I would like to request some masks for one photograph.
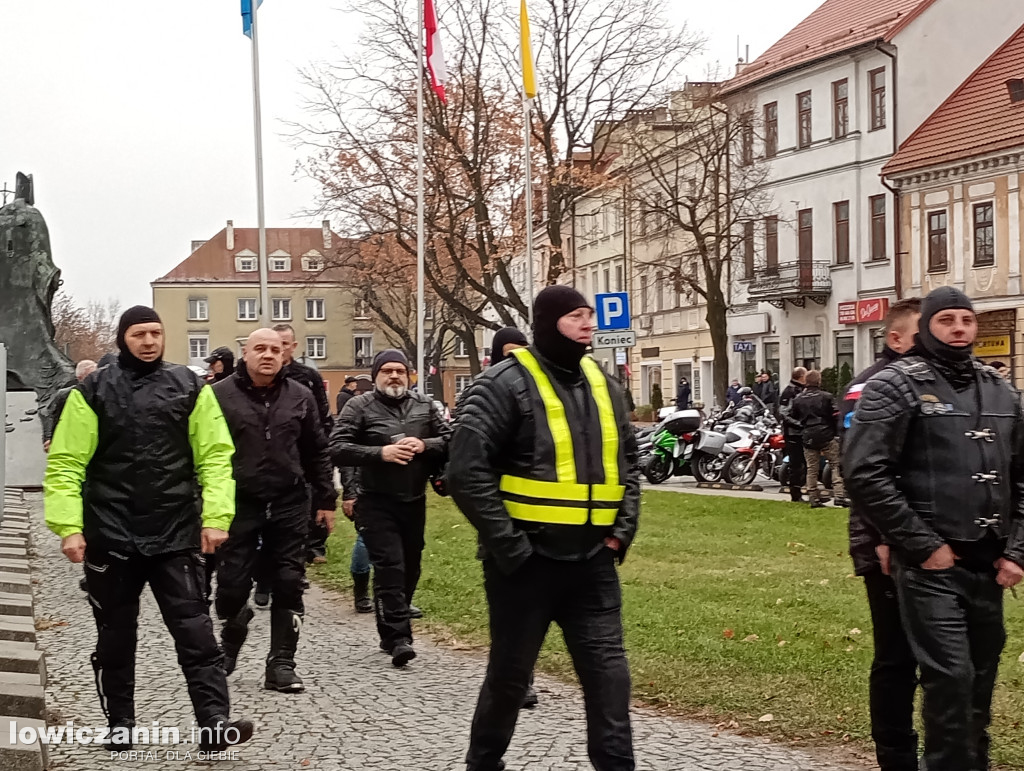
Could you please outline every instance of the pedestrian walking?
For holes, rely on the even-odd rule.
[[[347,376],[342,387],[339,391],[336,398],[336,414],[340,414],[345,404],[351,398],[356,395],[357,378],[354,376]]]
[[[270,651],[266,659],[264,688],[293,694],[305,688],[296,671],[295,655],[304,616],[303,588],[310,505],[318,512],[318,520],[329,533],[333,526],[336,497],[326,439],[311,390],[283,374],[283,341],[273,329],[259,329],[250,334],[236,372],[213,387],[236,447],[233,464],[236,487],[236,513],[227,542],[218,549],[218,583],[215,605],[218,617],[224,622],[221,637],[225,672],[232,674],[254,613],[248,604],[258,560],[272,591]]]
[[[821,389],[821,373],[817,370],[810,370],[805,377],[805,389],[793,400],[790,419],[800,426],[806,466],[808,497],[812,508],[819,508],[825,505],[821,500],[819,482],[822,460],[827,460],[831,467],[834,503],[837,507],[849,504],[845,497],[839,455],[836,409],[834,397]]]
[[[164,329],[154,309],[136,305],[123,313],[117,329],[118,360],[92,373],[69,395],[51,444],[44,483],[47,526],[62,538],[62,551],[73,563],[85,562],[88,591],[99,635],[92,661],[101,706],[111,729],[107,750],[129,750],[135,718],[135,662],[140,594],[148,582],[174,642],[199,727],[201,751],[219,751],[252,737],[253,724],[246,720],[229,721],[229,694],[204,590],[204,555],[225,542],[234,514],[234,484],[231,471],[232,441],[214,392],[186,367],[163,363]]]
[[[391,654],[393,666],[402,667],[415,657],[410,620],[410,607],[419,579],[425,527],[426,487],[430,476],[442,466],[446,458],[449,429],[429,397],[409,390],[409,364],[403,352],[386,349],[375,356],[370,374],[375,386],[372,392],[353,398],[345,405],[330,440],[330,450],[335,466],[358,466],[358,496],[353,505],[356,526],[365,543],[373,568],[374,605],[381,648]]]
[[[1024,423],[1019,395],[993,370],[972,358],[978,327],[970,298],[952,287],[940,287],[923,299],[915,351],[888,365],[865,384],[846,437],[845,466],[854,500],[888,545],[903,625],[922,674],[924,750],[921,767],[933,771],[980,771],[989,767],[991,700],[1005,638],[1002,590],[1015,586],[1024,574],[1024,469],[1021,441]]]
[[[593,311],[580,293],[568,286],[551,286],[539,293],[534,304],[534,346],[512,352],[514,359],[489,369],[473,384],[458,421],[451,451],[449,483],[454,501],[478,531],[490,617],[491,645],[488,667],[473,719],[467,762],[469,771],[496,771],[509,744],[541,644],[552,621],[560,625],[583,688],[588,724],[588,754],[597,771],[631,771],[635,769],[629,713],[630,677],[622,639],[621,591],[615,563],[623,560],[636,532],[639,510],[636,443],[619,390],[594,361],[584,355],[593,337]]]
[[[737,404],[740,400],[739,390],[743,387],[738,379],[733,379],[727,390],[726,397],[726,406]]]
[[[683,377],[679,381],[676,394],[676,408],[680,410],[689,409],[691,402],[691,387],[687,378]]]
[[[767,406],[769,410],[774,412],[778,399],[778,391],[773,381],[771,372],[767,370],[762,370],[756,380],[753,390],[754,394]]]
[[[782,424],[786,451],[789,459],[789,490],[792,502],[799,502],[803,501],[802,490],[807,480],[807,471],[802,436],[802,427],[799,421],[793,418],[792,413],[793,401],[804,391],[807,371],[804,367],[795,367],[792,373],[790,382],[779,396],[779,413]]]
[[[219,382],[227,378],[233,374],[235,366],[235,356],[231,349],[225,346],[222,346],[215,349],[203,361],[209,365],[209,375],[207,379],[211,384]]]
[[[856,575],[863,577],[872,621],[874,649],[869,679],[869,709],[872,735],[880,771],[918,771],[918,736],[914,726],[914,700],[918,683],[917,663],[902,624],[896,587],[891,576],[889,547],[867,517],[864,502],[850,489],[847,494],[850,500],[849,542]],[[846,434],[866,383],[899,358],[912,352],[921,306],[920,298],[908,298],[897,302],[890,307],[885,319],[885,346],[879,360],[852,381],[840,405],[840,453],[846,477],[847,439]]]

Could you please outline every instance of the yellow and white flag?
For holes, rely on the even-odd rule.
[[[534,99],[537,95],[537,89],[532,50],[530,39],[530,31],[526,0],[521,0],[520,18],[521,24],[521,59],[523,74],[523,91],[526,99]]]

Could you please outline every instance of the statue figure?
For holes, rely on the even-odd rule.
[[[42,214],[31,205],[34,197],[31,177],[19,173],[16,186],[17,196],[13,202],[0,208],[0,341],[7,347],[7,391],[34,391],[41,406],[47,406],[58,390],[75,382],[73,366],[69,359],[58,349],[54,341],[55,328],[51,317],[52,300],[60,284],[60,272],[52,261],[48,230]]]

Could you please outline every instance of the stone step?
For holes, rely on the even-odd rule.
[[[46,675],[44,653],[31,643],[8,641],[0,641],[0,670],[7,672],[26,673],[36,673],[45,682]]]
[[[0,593],[16,593],[25,594],[31,596],[31,576],[26,574],[17,573],[0,570]]]
[[[26,549],[28,545],[28,539],[27,535],[15,536],[0,534],[0,547],[8,547],[13,548]]]
[[[8,683],[30,685],[37,685],[45,688],[45,683],[39,673],[33,672],[28,673],[16,672],[0,672],[0,683]]]
[[[0,558],[19,558],[28,559],[28,552],[27,548],[10,546],[0,546]]]
[[[25,728],[32,728],[38,731],[45,729],[45,721],[37,719],[0,715],[0,769],[14,771],[44,771],[49,763],[45,745],[37,740],[32,744],[28,745],[22,744],[17,740],[13,743],[9,740],[13,722],[16,733]]]
[[[0,714],[14,716],[44,720],[46,716],[45,703],[45,691],[41,685],[33,684],[24,684],[0,681]],[[0,724],[0,730],[6,727]]]
[[[19,642],[28,642],[35,643],[36,639],[36,632],[34,620],[29,616],[17,616],[10,615],[6,616],[0,616],[0,640],[9,640]]]
[[[31,572],[30,564],[27,558],[18,559],[6,557],[0,554],[0,572],[14,573],[19,574],[27,574]]]
[[[31,618],[33,614],[32,598],[30,594],[14,593],[0,591],[0,616],[10,615],[19,616],[27,616]]]

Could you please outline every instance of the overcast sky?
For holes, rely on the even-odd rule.
[[[149,283],[188,256],[191,240],[209,238],[231,218],[239,227],[256,227],[250,44],[242,34],[238,0],[179,0],[157,3],[134,0],[0,0],[3,60],[0,75],[0,186],[13,187],[15,171],[35,174],[36,204],[48,221],[56,265],[62,269],[66,289],[78,300],[117,298],[123,307],[151,301]],[[316,194],[313,184],[295,174],[295,164],[305,156],[285,139],[283,121],[301,119],[303,93],[295,70],[310,61],[330,59],[355,40],[359,22],[338,10],[339,0],[266,0],[259,12],[267,226],[316,226],[318,219],[301,216]],[[669,0],[675,19],[703,32],[710,39],[706,53],[687,75],[702,80],[709,63],[720,62],[723,72],[732,72],[738,36],[754,58],[820,4],[821,0],[788,0],[783,3],[743,0],[697,3]],[[436,3],[443,23],[444,3]]]

